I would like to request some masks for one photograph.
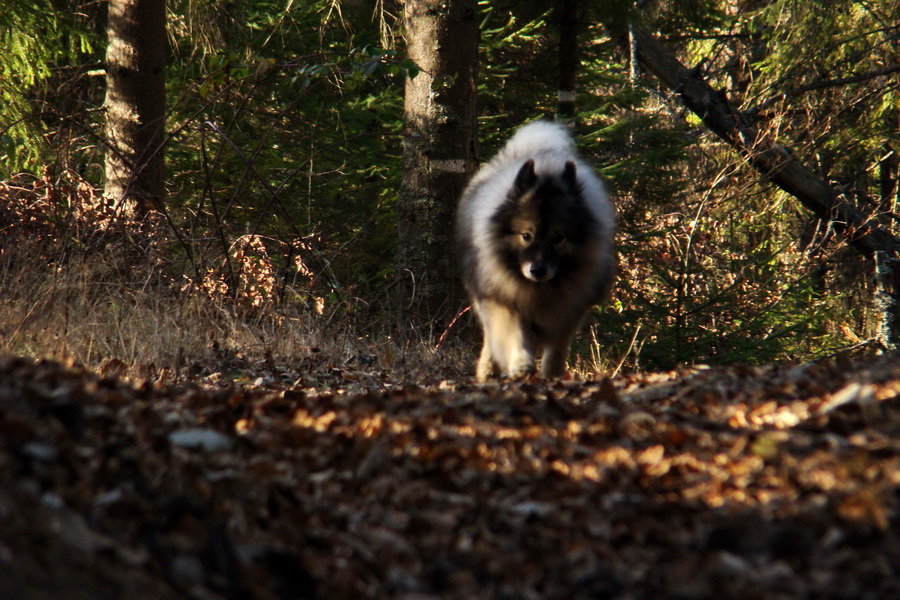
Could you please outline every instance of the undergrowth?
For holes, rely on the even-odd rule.
[[[393,381],[458,379],[471,376],[481,334],[471,310],[452,323],[412,330],[394,285],[348,285],[332,272],[316,238],[285,239],[252,234],[221,236],[227,243],[207,244],[218,232],[197,230],[194,240],[163,214],[138,223],[119,212],[76,174],[68,171],[61,176],[19,176],[0,185],[0,350],[13,354],[54,359],[147,380],[180,381],[264,362],[291,366],[292,371],[355,371]],[[776,360],[809,360],[847,346],[830,341],[841,335],[861,349],[869,346],[844,325],[854,316],[845,312],[817,321],[802,308],[823,302],[824,292],[810,287],[807,275],[780,290],[769,290],[746,275],[753,265],[728,256],[706,270],[685,272],[682,295],[664,295],[647,276],[654,258],[678,257],[677,235],[653,238],[636,245],[625,230],[617,289],[609,306],[595,311],[573,343],[569,366],[576,377],[665,369],[696,362],[753,363]],[[695,239],[694,248],[715,245],[712,234]],[[718,288],[722,304],[696,305],[705,298],[716,298]],[[696,256],[717,258],[717,253],[705,249]]]
[[[315,274],[302,262],[301,253],[293,252],[292,271],[286,274],[261,237],[246,235],[232,243],[229,255],[205,259],[201,265],[191,263],[169,225],[160,218],[139,223],[115,212],[92,188],[70,172],[61,180],[23,176],[0,185],[0,278],[0,349],[11,354],[58,360],[143,379],[171,381],[207,374],[235,361],[276,361],[286,364],[301,364],[311,369],[351,369],[387,372],[393,378],[441,378],[466,375],[473,351],[452,337],[437,347],[432,335],[404,335],[401,328],[382,321],[386,313],[377,307],[392,300],[340,298],[317,286]]]

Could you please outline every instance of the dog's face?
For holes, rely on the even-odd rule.
[[[549,282],[562,276],[577,262],[579,249],[591,230],[593,217],[584,205],[574,162],[567,162],[562,173],[552,176],[536,175],[533,160],[528,160],[520,169],[506,200],[494,217],[495,232],[504,264],[527,280],[537,283]]]

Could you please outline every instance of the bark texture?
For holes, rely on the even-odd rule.
[[[107,82],[106,105],[106,129],[108,146],[105,164],[105,194],[140,216],[152,210],[162,208],[164,200],[164,168],[163,147],[165,128],[165,0],[109,0],[108,41],[106,60]]]
[[[573,119],[576,111],[575,102],[576,94],[575,89],[577,71],[579,62],[577,44],[577,38],[579,26],[578,15],[578,0],[559,0],[557,8],[559,35],[559,56],[558,105],[557,112],[559,117],[564,120]]]
[[[407,80],[405,94],[404,174],[398,203],[399,244],[398,263],[405,293],[404,308],[408,308],[413,324],[432,323],[439,325],[446,323],[462,298],[453,258],[453,223],[456,204],[469,177],[476,167],[476,121],[475,98],[478,41],[479,37],[477,3],[473,0],[410,0],[404,5],[408,55],[423,70],[415,77]]]

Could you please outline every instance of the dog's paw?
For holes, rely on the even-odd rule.
[[[511,365],[507,372],[507,376],[512,379],[521,379],[535,374],[536,372],[535,363],[533,359],[531,360],[524,360]]]

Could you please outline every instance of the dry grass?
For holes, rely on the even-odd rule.
[[[156,380],[177,380],[205,370],[216,370],[223,360],[239,355],[249,360],[268,359],[288,364],[314,356],[321,368],[351,366],[389,371],[393,379],[419,375],[430,378],[459,374],[461,352],[458,345],[450,345],[435,353],[428,345],[407,343],[387,337],[357,335],[347,319],[330,319],[298,306],[271,306],[252,312],[235,305],[163,286],[127,287],[97,278],[94,265],[86,264],[74,269],[45,274],[3,272],[0,276],[4,299],[0,311],[0,348],[9,353],[76,363],[97,370],[112,362],[125,367],[126,375]]]
[[[252,359],[268,359],[288,363],[315,355],[317,364],[341,366],[351,364],[389,371],[396,377],[413,376],[439,377],[442,369],[458,375],[460,351],[458,344],[447,344],[438,354],[426,343],[402,342],[390,336],[358,335],[348,315],[320,315],[301,305],[268,305],[251,310],[232,301],[211,298],[200,291],[166,283],[146,281],[144,285],[128,285],[109,277],[117,271],[104,262],[109,257],[95,257],[80,264],[51,270],[4,270],[0,273],[3,301],[0,310],[0,348],[12,354],[74,362],[95,370],[112,361],[126,366],[127,374],[157,380],[180,379],[203,363],[213,370],[222,359],[238,355]]]
[[[444,370],[456,360],[447,346],[439,356],[426,344],[402,342],[371,327],[359,334],[352,308],[344,299],[329,305],[312,290],[313,273],[305,271],[285,293],[274,294],[278,281],[271,261],[257,238],[235,247],[233,256],[208,259],[200,277],[182,260],[165,224],[143,225],[121,218],[87,186],[24,177],[17,181],[0,184],[0,350],[13,354],[66,361],[96,369],[114,363],[128,374],[155,380],[177,379],[198,371],[214,369],[217,361],[236,356],[291,362],[313,356],[322,367],[353,363],[409,375]],[[225,284],[225,260],[232,274],[237,267],[238,279],[229,289]]]

